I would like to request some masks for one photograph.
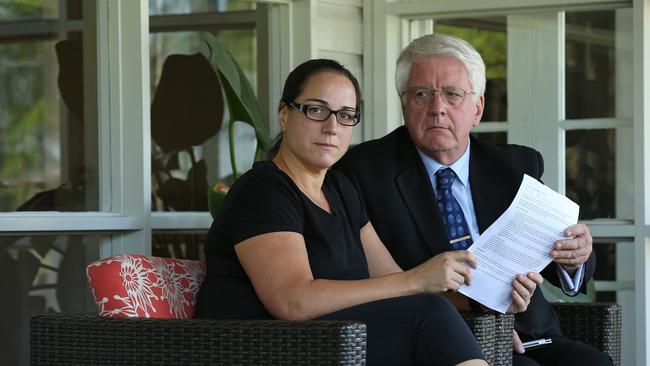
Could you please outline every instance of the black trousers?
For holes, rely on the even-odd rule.
[[[564,337],[550,337],[553,341],[551,344],[535,349],[527,351],[523,354],[513,353],[513,366],[567,365],[574,366],[611,366],[613,363],[609,356],[599,350],[581,342]]]
[[[402,365],[452,365],[472,359],[484,359],[475,338],[462,318],[450,302],[439,295],[415,295],[388,299],[367,303],[338,311],[318,318],[325,320],[355,320],[365,323],[367,327],[367,366],[383,365],[397,366]]]

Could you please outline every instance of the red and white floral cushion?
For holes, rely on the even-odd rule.
[[[193,318],[198,291],[205,276],[205,265],[198,261],[156,257],[133,254],[115,256],[91,263],[86,270],[89,283],[100,315],[112,317],[190,318]]]

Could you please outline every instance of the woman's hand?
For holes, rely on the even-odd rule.
[[[509,314],[519,313],[525,311],[537,286],[543,282],[543,277],[538,273],[530,272],[525,276],[519,273],[512,282],[513,287],[512,296],[513,301],[507,312]]]
[[[455,251],[448,251],[435,256],[410,271],[413,279],[422,292],[429,293],[437,293],[449,291],[457,291],[463,283],[470,285],[471,281],[470,267],[476,268],[476,259],[471,252],[464,250],[457,250]]]

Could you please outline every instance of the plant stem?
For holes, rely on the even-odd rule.
[[[229,123],[229,140],[230,156],[233,178],[238,180],[239,176],[237,171],[236,162],[235,152],[234,137],[234,127],[235,121],[231,119]]]
[[[254,159],[255,161],[259,161],[260,160],[262,156],[263,151],[259,146],[255,148],[257,149],[256,150]]]

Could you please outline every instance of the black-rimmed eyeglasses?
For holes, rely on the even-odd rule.
[[[413,100],[417,104],[428,104],[433,98],[436,92],[440,93],[441,98],[448,104],[455,107],[460,106],[463,102],[467,94],[474,94],[474,92],[465,90],[453,86],[451,87],[443,87],[439,89],[424,87],[411,87],[406,89],[402,95],[406,95],[409,100]]]
[[[326,120],[333,114],[334,114],[338,123],[345,126],[356,126],[360,121],[361,116],[359,112],[355,110],[346,109],[338,110],[339,111],[332,110],[325,106],[313,104],[302,104],[293,102],[289,102],[288,105],[304,113],[307,118],[312,120],[321,122]]]

